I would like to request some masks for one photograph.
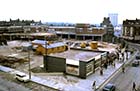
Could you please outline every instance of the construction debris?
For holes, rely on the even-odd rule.
[[[20,64],[24,64],[22,63],[29,61],[25,59],[15,58],[17,57],[12,57],[0,55],[0,64],[5,66],[15,68],[19,66]]]

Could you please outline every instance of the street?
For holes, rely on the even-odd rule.
[[[122,73],[121,71],[108,83],[112,83],[116,85],[116,91],[131,91],[132,89],[132,83],[135,82],[136,84],[136,89],[138,85],[139,87],[140,83],[140,77],[139,79],[140,73],[140,66],[136,67],[132,67],[130,64],[129,67],[128,65],[125,71],[125,73]]]
[[[28,89],[30,88],[27,88],[17,83],[10,81],[7,79],[5,79],[6,75],[7,75],[8,78],[12,78],[12,76],[8,76],[10,74],[3,73],[5,72],[0,72],[0,91],[32,91]]]
[[[0,91],[57,91],[53,89],[39,84],[32,82],[31,81],[27,83],[21,82],[14,78],[14,75],[12,75],[8,73],[2,72],[0,70]]]
[[[136,84],[136,90],[140,85],[140,66],[136,67],[132,67],[132,64],[130,63],[126,65],[125,69],[125,73],[124,73],[121,71],[112,78],[108,83],[112,83],[115,84],[116,88],[116,91],[132,91],[132,86],[134,81]],[[136,50],[139,50],[140,53],[140,46],[138,45],[132,44],[130,45],[134,47],[138,49]],[[133,61],[137,60],[135,59],[136,60],[131,60]],[[101,87],[100,91],[102,89]]]

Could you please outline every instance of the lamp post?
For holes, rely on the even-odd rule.
[[[46,62],[47,58],[47,45],[46,36],[44,36],[45,46],[44,50],[45,48],[44,58],[44,69],[47,70],[47,60]]]
[[[31,79],[31,71],[30,58],[30,49],[31,51],[30,46],[28,46],[28,58],[29,70],[29,79]],[[28,42],[29,40],[29,35],[28,37]],[[29,41],[29,43],[30,43],[30,42]]]
[[[30,68],[31,70],[30,61],[30,49],[28,49],[28,58],[29,70],[29,79],[31,79],[31,71]]]
[[[47,44],[46,35],[44,40],[45,42],[45,56],[47,56]]]

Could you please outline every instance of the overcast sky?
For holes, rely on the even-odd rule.
[[[103,18],[103,17],[108,16],[108,13],[118,13],[119,24],[120,23],[122,23],[122,20],[129,19],[134,19],[139,18],[140,20],[140,10],[139,12],[140,6],[140,0],[0,0],[0,20],[8,20],[8,22],[10,18],[13,19],[18,19],[16,18],[23,19],[34,20],[38,21],[40,20],[44,22],[61,22],[84,23],[98,23],[102,22]]]

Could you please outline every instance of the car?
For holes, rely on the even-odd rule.
[[[116,86],[114,85],[116,84],[109,83],[104,86],[102,91],[115,91]]]
[[[135,57],[137,60],[140,59],[140,53],[135,56]]]
[[[15,78],[16,79],[23,82],[29,82],[29,76],[23,73],[16,73]]]
[[[140,61],[136,60],[132,62],[132,66],[135,67],[139,66],[139,62]]]

